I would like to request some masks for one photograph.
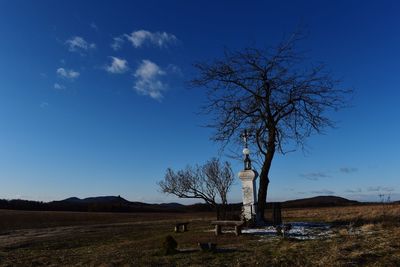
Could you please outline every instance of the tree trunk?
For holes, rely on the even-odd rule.
[[[220,220],[221,219],[220,208],[218,204],[217,203],[215,207],[217,215],[217,220]]]
[[[227,213],[226,206],[225,204],[221,204],[220,207],[220,214],[221,214],[220,216],[222,220],[226,220],[227,218]]]
[[[261,171],[260,175],[259,188],[258,193],[257,218],[262,219],[260,220],[265,221],[264,213],[266,206],[267,193],[269,182],[270,182],[269,177],[269,173],[275,151],[275,131],[270,131],[270,134],[267,146],[267,151]]]

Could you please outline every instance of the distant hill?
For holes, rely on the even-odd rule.
[[[96,212],[200,212],[213,210],[209,206],[203,203],[199,203],[190,205],[184,205],[177,203],[171,203],[153,204],[138,202],[131,202],[119,196],[99,196],[80,199],[76,197],[72,197],[62,200],[57,201],[45,202],[22,200],[0,200],[0,209],[33,210],[56,211],[80,211],[85,212],[89,211]],[[315,197],[281,202],[282,208],[326,207],[339,206],[360,205],[367,204],[364,203],[335,196],[319,196]],[[228,205],[228,211],[241,211],[242,203],[233,203]],[[272,203],[267,203],[267,209],[272,207]]]
[[[54,201],[49,203],[70,203],[93,204],[119,204],[131,206],[150,207],[154,207],[166,209],[180,209],[185,206],[184,205],[177,203],[167,203],[155,204],[151,204],[140,202],[131,202],[119,196],[101,196],[97,197],[92,197],[81,199],[76,197],[72,197],[59,201]]]
[[[320,207],[341,206],[358,205],[362,203],[354,200],[350,200],[342,197],[332,196],[317,196],[315,197],[293,200],[282,202],[282,207],[294,208],[301,207]]]
[[[342,206],[359,205],[363,205],[368,203],[359,202],[340,197],[334,196],[319,196],[315,197],[300,199],[286,201],[280,202],[282,208],[306,208],[311,207],[309,208],[324,207]],[[210,207],[203,203],[194,204],[186,206],[186,210],[191,211],[211,211]],[[241,210],[242,203],[230,203],[227,209],[233,211],[237,210]],[[277,202],[268,202],[266,206],[267,209],[271,209],[273,204]]]
[[[0,209],[28,210],[55,211],[103,212],[185,212],[185,206],[181,204],[176,203],[151,204],[139,202],[131,202],[119,196],[101,196],[99,197],[91,197],[82,199],[75,197],[71,197],[63,200],[47,202],[20,200],[0,200]]]
[[[82,199],[75,197],[72,197],[68,198],[64,200],[61,201],[67,202],[78,203],[82,202]]]
[[[176,203],[151,204],[139,202],[131,202],[125,199],[120,196],[101,196],[97,197],[90,197],[81,199],[76,197],[73,197],[58,201],[54,201],[47,203],[51,207],[59,208],[63,210],[68,210],[93,211],[118,212],[183,212],[184,205]]]
[[[123,198],[119,196],[100,196],[98,197],[91,197],[82,199],[75,197],[71,197],[57,202],[61,202],[80,203],[130,203],[130,202]],[[58,201],[54,201],[52,202],[56,202]]]

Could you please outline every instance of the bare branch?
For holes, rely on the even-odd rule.
[[[268,174],[275,151],[284,154],[299,148],[304,149],[307,138],[316,133],[321,134],[325,128],[334,127],[335,123],[329,116],[331,111],[337,111],[346,106],[352,91],[340,87],[340,82],[332,77],[323,64],[306,66],[307,61],[305,55],[296,48],[297,43],[305,37],[300,32],[296,32],[288,39],[283,41],[274,48],[268,49],[249,48],[234,52],[226,50],[223,57],[212,62],[194,64],[198,71],[198,76],[190,82],[192,86],[205,88],[207,92],[207,103],[201,111],[213,115],[213,120],[208,126],[215,130],[212,140],[225,144],[235,144],[241,132],[245,129],[251,130],[255,135],[250,141],[257,150],[255,154],[261,156],[263,162],[261,168],[259,194],[259,203],[265,204],[267,186],[269,181]]]
[[[215,207],[218,205],[217,195],[219,198],[222,205],[226,205],[228,203],[227,199],[227,195],[234,181],[234,175],[232,171],[231,166],[228,162],[221,163],[218,158],[213,158],[202,166],[198,166],[192,167],[188,166],[184,169],[176,172],[171,169],[167,169],[164,179],[158,183],[163,193],[172,194],[180,198],[185,198],[202,199],[208,204]]]

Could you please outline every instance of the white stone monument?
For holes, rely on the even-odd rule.
[[[244,170],[240,171],[238,175],[242,182],[243,205],[242,212],[242,217],[247,221],[251,221],[255,222],[257,220],[256,216],[257,208],[256,180],[258,176],[258,173],[252,169],[250,157],[249,158],[250,151],[248,148],[248,138],[249,136],[246,130],[242,136],[245,144],[245,148],[243,149],[244,159]]]

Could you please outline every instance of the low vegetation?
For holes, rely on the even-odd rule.
[[[285,221],[322,221],[332,223],[334,236],[312,240],[298,240],[273,236],[244,235],[237,237],[232,233],[226,233],[220,236],[214,236],[210,222],[214,217],[214,213],[138,213],[134,214],[108,213],[42,212],[0,211],[0,266],[39,266],[43,265],[58,266],[222,266],[394,266],[400,266],[400,205],[383,205],[296,209],[285,209],[283,216]],[[189,221],[188,232],[174,234],[173,229],[176,221]],[[167,235],[169,241],[177,240],[177,253],[166,255],[166,241]],[[217,244],[217,250],[210,252],[199,251],[198,243],[211,243]]]

